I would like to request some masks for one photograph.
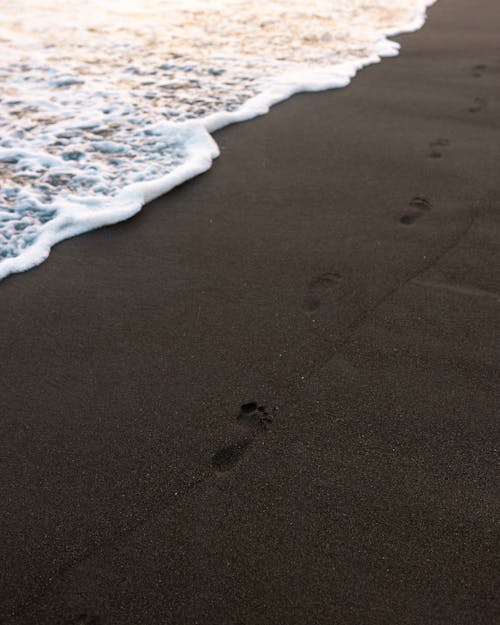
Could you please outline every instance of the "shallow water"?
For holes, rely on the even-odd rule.
[[[139,210],[144,203],[208,168],[219,151],[208,133],[228,123],[264,113],[273,104],[298,91],[346,86],[359,67],[397,53],[398,47],[385,36],[421,27],[425,8],[435,0],[278,0],[271,3],[233,0],[176,1],[172,0],[109,0],[104,3],[93,0],[0,0],[0,279],[14,271],[22,271],[43,261],[55,242],[102,225],[126,219]]]

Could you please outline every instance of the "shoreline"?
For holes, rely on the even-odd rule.
[[[380,49],[363,58],[301,74],[292,76],[285,74],[276,78],[270,86],[247,101],[234,112],[222,111],[188,122],[178,123],[161,121],[149,127],[159,135],[163,134],[171,140],[185,141],[186,159],[184,163],[162,177],[127,185],[112,198],[105,207],[97,211],[88,208],[84,198],[72,203],[70,213],[62,207],[57,217],[47,223],[34,243],[17,256],[5,259],[0,264],[0,282],[10,275],[28,271],[41,264],[48,258],[53,247],[63,241],[97,229],[126,221],[139,213],[152,201],[166,195],[175,188],[208,171],[221,153],[213,137],[214,132],[231,125],[248,121],[269,113],[271,108],[301,93],[315,92],[347,87],[361,70],[382,60],[399,54],[399,46],[392,39],[397,36],[418,31],[425,23],[428,11],[437,0],[416,0],[415,17],[411,22],[381,34],[379,42]]]
[[[364,69],[346,89],[295,96],[250,123],[233,125],[215,133],[222,155],[210,170],[153,202],[131,220],[59,243],[44,265],[1,282],[0,314],[3,391],[0,396],[3,431],[1,492],[4,501],[0,617],[6,625],[104,624],[244,625],[282,624],[457,625],[495,622],[495,432],[498,409],[500,271],[498,162],[500,158],[498,25],[500,10],[495,0],[439,0],[421,31],[403,37],[401,55]]]

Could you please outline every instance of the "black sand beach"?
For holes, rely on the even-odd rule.
[[[223,153],[211,171],[151,204],[133,220],[61,243],[41,267],[0,284],[1,394],[1,558],[0,623],[8,625],[489,625],[499,621],[497,604],[495,459],[498,446],[500,339],[500,3],[496,0],[439,0],[422,31],[402,37],[402,56],[363,70],[347,89],[299,96],[275,108],[268,116],[223,130],[215,135]]]

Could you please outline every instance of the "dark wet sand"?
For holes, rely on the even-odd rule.
[[[500,4],[495,0],[439,0],[422,32],[403,37],[403,55],[363,71],[347,90],[295,97],[263,118],[217,133],[223,155],[210,172],[148,206],[135,220],[60,244],[41,268],[6,280],[0,287],[1,381],[1,623],[7,625],[491,625],[498,620],[495,604],[495,454],[499,413],[500,241]]]

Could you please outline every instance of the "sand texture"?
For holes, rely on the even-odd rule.
[[[223,154],[210,171],[146,207],[135,219],[61,243],[41,267],[0,284],[1,416],[0,622],[4,625],[486,625],[497,622],[495,579],[496,522],[495,455],[498,445],[500,342],[500,3],[496,0],[439,0],[422,31],[402,37],[402,55],[365,69],[347,89],[295,97],[261,118],[216,133]]]

